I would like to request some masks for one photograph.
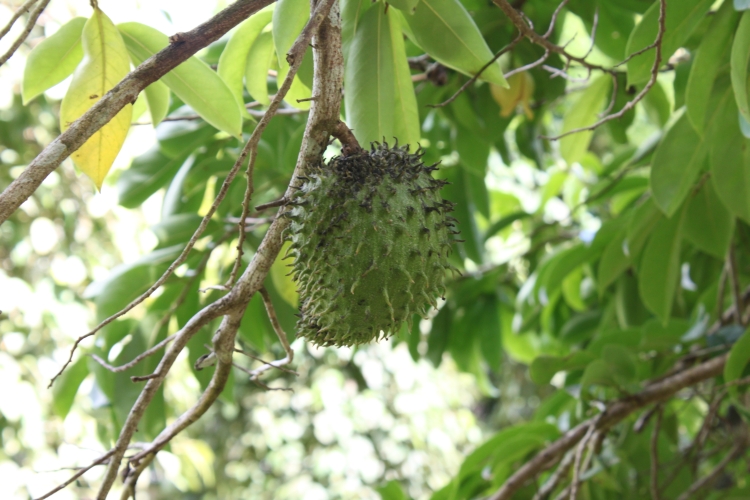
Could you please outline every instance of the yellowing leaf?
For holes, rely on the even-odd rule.
[[[84,60],[75,72],[70,86],[62,102],[60,112],[61,130],[65,130],[99,100],[107,92],[129,73],[130,63],[127,50],[119,32],[108,17],[100,10],[96,9],[84,26],[82,36]],[[92,136],[71,156],[74,162],[100,189],[104,180],[122,146],[130,126],[133,105],[127,104],[115,117]]]
[[[287,264],[289,260],[284,260],[281,258],[277,258],[272,265],[269,273],[271,277],[274,286],[281,297],[289,304],[293,307],[297,307],[299,297],[295,283],[289,273],[290,269]],[[280,252],[280,256],[284,256],[289,248],[291,243],[286,242]]]
[[[521,72],[510,76],[507,81],[509,86],[508,88],[493,84],[490,84],[491,93],[494,100],[501,106],[500,116],[505,117],[511,116],[519,105],[523,108],[524,113],[529,120],[533,119],[533,113],[529,105],[530,100],[533,96],[535,88],[535,84],[532,76],[527,72]]]

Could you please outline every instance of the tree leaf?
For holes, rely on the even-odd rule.
[[[299,300],[299,295],[297,291],[297,287],[290,273],[290,267],[286,264],[289,262],[282,259],[286,254],[291,244],[288,240],[282,247],[279,253],[279,257],[273,262],[269,273],[275,288],[280,296],[290,305],[297,308]]]
[[[268,91],[268,72],[274,57],[274,46],[271,32],[264,32],[259,35],[254,42],[247,55],[245,74],[245,85],[252,98],[264,105],[268,106],[270,102]]]
[[[368,143],[394,137],[394,110],[395,106],[394,83],[394,68],[393,51],[389,24],[390,16],[383,13],[383,8],[373,8],[365,12],[355,33],[350,48],[350,58],[345,69],[345,101],[347,122],[360,143],[367,148]]]
[[[686,114],[682,115],[665,134],[655,153],[651,169],[651,186],[654,202],[670,218],[679,208],[688,194],[705,163],[708,151],[708,146],[702,137],[696,133],[690,123]]]
[[[131,65],[121,36],[109,18],[100,9],[95,9],[93,15],[86,23],[82,32],[82,43],[85,59],[75,72],[70,86],[61,104],[60,113],[61,130],[64,131],[128,74]],[[71,156],[76,165],[93,180],[99,190],[123,144],[131,123],[132,105],[128,103],[114,118],[95,133],[77,150]]]
[[[416,97],[407,58],[401,26],[400,16],[390,15],[389,20],[391,39],[391,46],[393,51],[394,91],[394,136],[403,144],[410,144],[415,150],[420,139],[420,123]]]
[[[76,17],[64,25],[55,33],[37,45],[27,56],[22,85],[22,96],[24,105],[51,87],[59,83],[72,74],[83,58],[83,48],[81,42],[81,35],[87,19],[81,17]]]
[[[697,193],[688,200],[687,211],[684,229],[685,238],[699,249],[722,260],[725,258],[734,232],[735,218],[721,202],[711,182],[705,182]]]
[[[732,38],[739,16],[732,8],[729,2],[725,2],[714,16],[708,29],[699,47],[692,64],[685,94],[688,117],[695,130],[702,134],[705,128],[705,123],[706,114],[709,108],[709,96],[720,68],[729,57]]]
[[[750,45],[750,12],[744,12],[737,28],[732,46],[731,57],[731,79],[737,105],[738,108],[745,120],[750,121],[750,107],[747,84],[748,78],[748,68],[750,61],[750,51],[747,50]]]
[[[218,75],[205,63],[193,56],[162,77],[162,81],[184,102],[191,107],[207,122],[216,128],[235,136],[240,135],[242,119],[239,105],[232,92]],[[141,62],[155,54],[169,44],[167,36],[148,26],[134,22],[117,25],[133,60]]]
[[[741,134],[737,118],[738,114],[735,101],[730,97],[724,99],[717,111],[713,126],[710,132],[711,142],[710,164],[711,172],[711,180],[722,203],[735,215],[746,221],[750,221],[750,141]]]
[[[529,375],[531,379],[535,384],[542,385],[548,384],[557,372],[564,371],[572,371],[584,368],[597,357],[587,351],[578,351],[565,357],[561,357],[542,355],[534,359],[529,368]]]
[[[627,254],[634,263],[645,245],[647,240],[657,223],[664,218],[663,214],[659,210],[652,198],[648,198],[644,203],[636,208],[628,224],[626,241],[627,247]]]
[[[170,216],[149,228],[160,242],[156,248],[163,248],[181,243],[185,243],[192,237],[202,220],[200,215],[193,213],[183,213]],[[201,238],[214,235],[221,230],[220,224],[214,220],[209,220],[205,230],[202,235]]]
[[[187,157],[184,152],[182,156],[171,158],[163,154],[159,147],[155,146],[141,156],[134,158],[129,168],[122,172],[116,183],[118,194],[119,204],[127,208],[134,208],[142,204],[146,199],[163,186],[174,176]]]
[[[724,368],[724,374],[725,384],[739,379],[743,373],[745,368],[750,360],[750,330],[746,330],[738,340],[734,344],[731,349]],[[738,399],[738,386],[733,386],[728,388],[728,392],[735,401]]]
[[[393,1],[389,0],[389,4],[394,7],[398,9],[407,13],[413,13],[416,7],[420,0],[395,0]]]
[[[80,385],[89,373],[87,361],[87,356],[79,354],[79,358],[64,371],[57,382],[53,386],[53,397],[52,408],[54,413],[64,420],[72,406]]]
[[[273,12],[272,27],[273,39],[278,59],[279,66],[282,67],[287,64],[286,57],[288,51],[289,51],[310,17],[310,2],[307,0],[278,0],[276,7]]]
[[[713,0],[683,0],[677,5],[668,5],[666,10],[665,31],[662,41],[662,65],[684,43],[704,17],[706,13],[714,2]],[[660,1],[655,1],[644,14],[640,22],[630,34],[626,50],[627,54],[632,54],[646,47],[655,41],[658,31],[658,24],[660,5]],[[631,59],[627,65],[627,77],[628,85],[643,83],[650,78],[651,69],[655,60],[655,50],[651,49]]]
[[[345,59],[345,61],[349,61],[349,49],[355,33],[358,31],[362,17],[366,11],[374,5],[370,0],[341,0],[342,43],[342,47]]]
[[[97,310],[97,318],[104,319],[119,311],[142,293],[147,290],[151,283],[155,282],[180,253],[185,245],[180,244],[175,246],[154,251],[132,262],[119,265],[113,269],[105,278],[97,280],[88,285],[83,295],[87,299],[95,299]]]
[[[230,38],[220,56],[217,68],[217,73],[224,81],[233,94],[245,117],[249,116],[244,106],[243,89],[243,78],[246,74],[246,66],[249,60],[249,52],[262,31],[272,21],[274,3],[260,11],[241,23]],[[267,66],[263,82],[267,76]]]
[[[474,75],[494,57],[492,53],[474,21],[459,0],[421,0],[413,11],[402,11],[409,28],[407,33],[412,35],[415,43],[442,64],[470,76]],[[499,62],[495,62],[481,74],[480,79],[508,88]]]
[[[631,264],[629,257],[624,252],[624,248],[626,236],[625,228],[622,228],[618,235],[609,242],[603,251],[602,256],[599,262],[597,276],[597,283],[600,295],[603,294],[607,287],[615,281]]]
[[[155,127],[166,117],[169,109],[169,104],[170,92],[168,87],[162,82],[157,80],[148,86],[144,91],[149,110],[151,116],[152,126]]]
[[[670,219],[664,219],[657,223],[645,248],[638,274],[640,295],[645,306],[666,324],[670,319],[674,295],[679,281],[680,273],[680,253],[682,238],[682,232],[685,210]]]
[[[391,480],[383,486],[377,488],[376,490],[380,496],[382,500],[408,500],[408,497],[407,497],[398,481],[395,480]]]
[[[580,96],[572,106],[570,111],[566,113],[563,119],[562,133],[575,129],[585,127],[596,123],[599,113],[605,105],[605,101],[610,89],[610,78],[606,75],[602,75],[594,80]],[[560,153],[567,163],[572,164],[581,161],[588,149],[589,144],[593,135],[593,131],[583,131],[563,137],[560,141]]]

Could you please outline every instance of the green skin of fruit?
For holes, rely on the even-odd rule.
[[[448,215],[454,204],[441,198],[439,192],[445,181],[433,179],[430,173],[435,167],[424,167],[418,154],[410,154],[407,146],[402,148],[377,145],[371,151],[332,159],[327,165],[322,163],[304,181],[295,199],[295,206],[287,215],[292,219],[290,256],[294,256],[293,273],[300,295],[299,334],[317,345],[349,346],[366,343],[396,333],[404,321],[410,322],[413,314],[423,315],[445,291],[443,282],[446,269],[455,269],[448,263],[455,220]]]

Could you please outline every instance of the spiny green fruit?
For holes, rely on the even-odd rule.
[[[347,346],[366,343],[397,332],[403,321],[410,322],[414,313],[425,315],[429,305],[436,306],[436,298],[445,294],[443,279],[447,269],[457,270],[448,263],[456,220],[447,214],[453,210],[454,204],[441,198],[438,191],[448,182],[432,178],[430,171],[438,170],[436,166],[426,167],[421,160],[422,153],[409,154],[409,146],[392,148],[375,143],[370,150],[331,159],[327,164],[321,162],[308,177],[304,177],[288,215],[292,220],[290,231],[291,246],[288,255],[294,257],[292,273],[300,294],[299,334],[317,345]]]

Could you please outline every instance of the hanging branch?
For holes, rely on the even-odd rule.
[[[171,37],[170,45],[145,61],[108,92],[65,131],[48,145],[0,195],[0,224],[4,223],[22,203],[26,201],[46,178],[52,172],[67,158],[80,147],[95,133],[106,124],[126,105],[135,102],[140,92],[200,50],[217,40],[231,29],[251,15],[273,2],[273,0],[239,0],[193,30]]]
[[[210,320],[223,315],[223,320],[213,338],[213,347],[217,360],[217,366],[208,388],[194,406],[160,434],[152,445],[131,459],[137,461],[155,452],[202,415],[221,391],[231,368],[235,337],[248,303],[255,292],[259,290],[280,250],[282,232],[288,225],[287,218],[277,218],[270,227],[248,267],[228,294],[201,311],[188,322],[168,350],[152,378],[143,389],[124,424],[98,494],[97,499],[104,500],[116,478],[120,462],[142,416],[177,356],[192,335]],[[343,57],[341,53],[339,13],[334,0],[327,0],[318,4],[302,34],[298,38],[288,56],[291,66],[298,65],[312,35],[318,30],[313,38],[315,65],[313,92],[318,97],[312,104],[295,173],[301,176],[316,162],[327,145],[330,132],[338,120],[340,109],[340,90],[343,78]],[[287,194],[291,196],[292,188],[288,188]]]

